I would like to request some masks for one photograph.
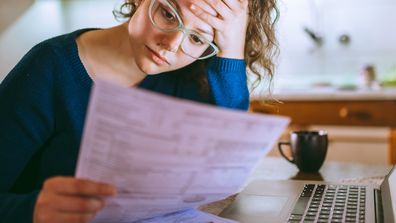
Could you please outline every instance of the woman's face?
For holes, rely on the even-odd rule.
[[[150,20],[149,13],[149,6],[152,0],[143,0],[143,1],[129,21],[128,28],[130,42],[135,61],[140,70],[147,74],[156,74],[169,71],[176,70],[190,64],[196,60],[196,59],[188,55],[181,49],[180,45],[183,38],[183,34],[181,31],[175,32],[164,32],[154,26]],[[214,37],[214,32],[212,27],[197,17],[190,11],[189,7],[193,2],[195,0],[168,0],[177,11],[186,28],[199,32],[207,39],[211,41]],[[183,43],[185,47],[189,44],[194,44],[189,36],[187,36],[184,41],[190,41]],[[166,12],[161,12],[159,8],[159,15],[168,18]]]

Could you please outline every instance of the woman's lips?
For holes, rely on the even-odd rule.
[[[150,53],[150,56],[151,58],[156,64],[161,65],[169,64],[169,63],[166,59],[150,48],[146,46],[146,47]]]

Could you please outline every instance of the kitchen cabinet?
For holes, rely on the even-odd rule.
[[[314,92],[294,93],[290,92],[279,94],[274,94],[274,98],[278,99],[281,102],[270,105],[262,100],[256,98],[251,101],[250,110],[254,112],[269,113],[283,115],[291,117],[291,124],[300,126],[319,125],[354,126],[365,126],[390,127],[388,138],[388,162],[391,164],[396,164],[396,91],[392,89],[380,91],[346,92]]]

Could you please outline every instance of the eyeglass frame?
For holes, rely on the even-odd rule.
[[[181,31],[183,33],[183,37],[179,45],[179,46],[183,51],[185,54],[195,59],[199,60],[203,60],[211,57],[216,55],[219,51],[219,48],[213,43],[206,38],[201,34],[198,32],[191,29],[186,28],[178,12],[177,11],[168,0],[163,0],[170,8],[174,13],[177,19],[179,24],[178,27],[176,27],[172,29],[165,29],[158,27],[153,18],[152,17],[152,11],[155,1],[161,1],[159,0],[151,0],[148,10],[148,15],[151,22],[153,26],[159,30],[163,31],[168,33]],[[185,39],[189,34],[193,34],[197,35],[197,34],[207,41],[208,44],[214,49],[213,53],[203,57],[195,57],[186,52],[183,47],[183,43]]]

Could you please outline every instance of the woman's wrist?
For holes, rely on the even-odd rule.
[[[217,57],[226,58],[235,59],[239,59],[243,60],[244,58],[244,53],[236,52],[232,52],[220,51],[217,55]]]

